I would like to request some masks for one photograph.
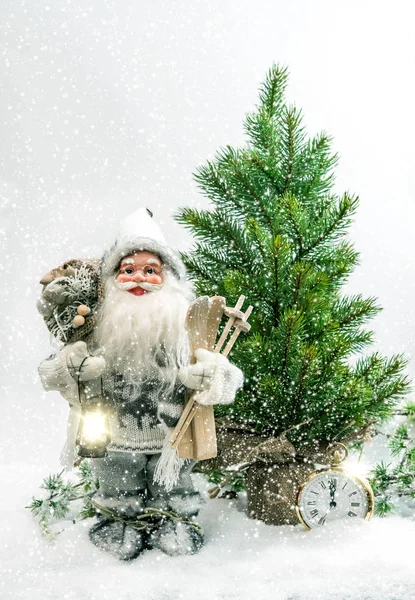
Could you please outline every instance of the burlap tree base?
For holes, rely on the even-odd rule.
[[[217,458],[201,463],[202,469],[213,469],[224,470],[232,466],[241,464],[247,460],[252,463],[245,472],[245,485],[247,490],[249,515],[253,518],[261,520],[268,524],[277,525],[295,524],[299,522],[296,513],[295,506],[298,489],[311,472],[315,470],[314,462],[308,457],[298,455],[293,445],[283,436],[279,438],[268,438],[227,423],[226,427],[219,425],[217,430],[218,452]]]
[[[295,508],[296,499],[298,488],[313,470],[312,465],[292,461],[285,463],[257,463],[248,469],[245,474],[245,482],[248,499],[248,508],[249,514],[252,518],[261,520],[268,524],[275,525],[298,524],[298,519]]]

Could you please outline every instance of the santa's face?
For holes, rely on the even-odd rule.
[[[160,258],[156,255],[147,251],[139,251],[127,256],[122,259],[116,277],[117,287],[130,293],[136,296],[140,296],[153,291],[158,291],[163,286],[163,264]]]
[[[184,325],[189,302],[186,284],[178,280],[166,264],[165,267],[160,258],[156,255],[146,251],[140,251],[124,257],[115,275],[106,279],[104,298],[100,309],[98,322],[94,334],[96,348],[102,349],[109,370],[125,374],[138,388],[146,378],[153,377],[174,385],[179,367],[188,363],[189,346],[187,332]]]

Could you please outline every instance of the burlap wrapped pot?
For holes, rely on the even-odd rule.
[[[258,519],[268,524],[276,525],[297,524],[298,520],[295,508],[297,492],[300,486],[315,468],[313,460],[309,457],[297,454],[295,448],[284,435],[277,438],[268,438],[227,423],[226,427],[219,425],[217,429],[218,445],[218,457],[209,461],[201,468],[223,470],[242,463],[249,457],[250,466],[246,469],[244,473],[248,502],[248,511],[251,518]]]

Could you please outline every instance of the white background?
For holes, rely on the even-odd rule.
[[[37,364],[50,353],[48,335],[34,305],[42,273],[72,257],[99,256],[114,233],[121,218],[142,204],[151,207],[172,245],[182,249],[189,245],[189,237],[170,217],[180,205],[208,206],[192,181],[192,172],[222,145],[243,145],[242,118],[256,103],[258,86],[273,62],[289,66],[290,78],[287,99],[303,109],[309,134],[324,130],[334,136],[334,150],[340,154],[336,188],[358,194],[362,200],[351,235],[361,255],[361,263],[346,290],[377,296],[385,311],[372,323],[377,337],[376,348],[385,354],[402,351],[411,359],[415,334],[413,225],[414,217],[413,141],[414,137],[414,16],[411,2],[302,0],[164,1],[0,0],[1,70],[0,119],[1,264],[3,333],[1,337],[2,409],[0,449],[5,462],[22,465],[34,465],[45,473],[54,468],[63,440],[67,408],[57,394],[44,394],[36,375]],[[409,374],[415,375],[414,361],[410,361]]]

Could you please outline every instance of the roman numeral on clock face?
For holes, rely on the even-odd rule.
[[[313,509],[310,513],[311,517],[314,517],[318,515],[318,511],[317,509]]]
[[[360,503],[358,502],[352,502],[351,505],[353,507],[359,507],[360,505]]]
[[[358,492],[354,491],[350,493],[349,496],[350,497],[357,494],[357,493]]]
[[[349,511],[348,514],[349,517],[355,517],[358,515],[352,511]]]

